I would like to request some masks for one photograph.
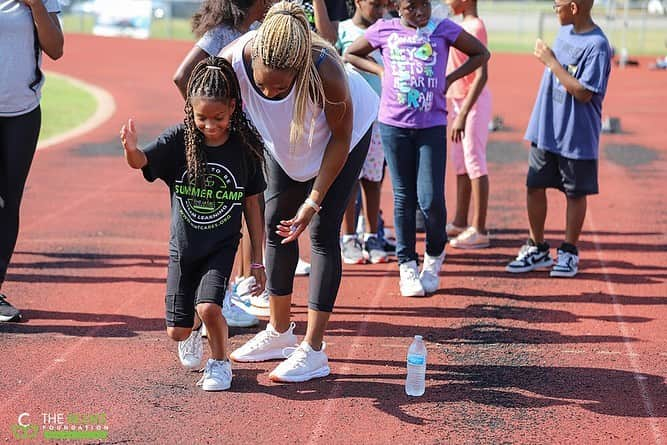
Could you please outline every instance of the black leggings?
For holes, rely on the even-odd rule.
[[[0,117],[0,284],[4,281],[9,263],[14,250],[18,234],[20,205],[27,177],[35,152],[41,125],[41,110],[39,106],[35,110],[23,115],[12,117]]]
[[[370,129],[349,154],[347,161],[325,196],[321,204],[321,211],[313,217],[309,225],[311,244],[311,265],[309,295],[309,308],[317,311],[332,312],[340,283],[342,271],[339,234],[343,217],[353,190],[368,152],[371,135]],[[276,227],[281,220],[292,219],[311,191],[314,179],[304,182],[295,181],[288,176],[274,159],[267,157],[268,185],[265,193],[266,207],[265,215],[267,239],[266,256],[267,287],[271,295],[280,296],[290,295],[293,290],[294,275],[299,256],[297,241],[281,245],[283,238],[275,233]]]

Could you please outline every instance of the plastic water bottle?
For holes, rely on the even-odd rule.
[[[427,357],[427,351],[421,335],[415,335],[414,339],[408,350],[407,359],[407,376],[405,384],[405,390],[407,395],[412,396],[422,396],[425,391],[425,376]]]

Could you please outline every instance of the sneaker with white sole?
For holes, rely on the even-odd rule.
[[[530,242],[529,242],[522,246],[516,258],[506,266],[506,271],[512,273],[520,273],[532,271],[539,268],[543,268],[551,266],[553,262],[548,248],[541,250],[537,246]]]
[[[364,264],[365,260],[363,254],[363,249],[361,244],[357,237],[354,236],[342,242],[341,249],[341,253],[344,264]]]
[[[296,323],[292,322],[286,332],[280,334],[269,322],[265,330],[261,331],[250,340],[230,354],[230,358],[237,362],[257,362],[285,358],[283,351],[286,348],[294,348],[298,343],[297,337],[292,333]]]
[[[295,276],[307,276],[310,274],[311,268],[311,264],[299,258],[296,268],[295,272]]]
[[[578,267],[579,259],[578,255],[559,249],[557,251],[558,254],[556,263],[551,270],[550,275],[552,277],[574,277],[578,272]]]
[[[388,263],[388,255],[383,246],[381,242],[377,237],[373,235],[368,237],[364,243],[362,254],[365,259],[372,264]]]
[[[450,241],[450,245],[455,248],[464,249],[478,249],[485,248],[490,246],[490,238],[488,234],[478,232],[476,228],[472,226]]]
[[[446,255],[444,248],[443,251],[439,256],[431,256],[426,253],[424,255],[424,259],[421,272],[419,277],[425,292],[428,293],[433,293],[439,289],[439,274]]]
[[[330,375],[330,369],[328,365],[328,359],[325,351],[326,345],[323,341],[321,351],[316,351],[304,340],[291,354],[288,358],[281,363],[269,374],[269,378],[273,381],[280,382],[304,382],[316,378],[324,377]]]
[[[0,322],[20,322],[22,317],[20,311],[10,304],[7,300],[5,295],[0,294]]]
[[[237,299],[233,297],[232,303],[238,306],[247,313],[257,317],[266,317],[270,316],[270,301],[269,292],[266,288],[259,296],[249,295],[251,294],[242,296]]]
[[[466,230],[466,227],[464,227],[458,226],[452,223],[447,223],[446,226],[446,231],[447,235],[451,238],[456,237],[462,233]]]
[[[241,297],[254,291],[253,290],[256,285],[256,281],[254,276],[249,276],[247,277],[243,277],[237,278],[237,280],[233,287],[233,294],[237,295]]]
[[[199,370],[203,354],[203,343],[201,333],[201,328],[192,331],[190,335],[186,340],[178,342],[178,354],[181,364],[186,368],[194,371]]]
[[[197,383],[204,391],[221,391],[229,389],[231,385],[232,378],[231,363],[227,360],[220,360],[208,359],[204,370],[203,375]]]
[[[255,326],[260,322],[254,315],[250,314],[236,304],[234,304],[238,298],[229,292],[228,292],[223,302],[222,313],[229,327],[250,327]]]
[[[416,261],[413,260],[399,265],[400,280],[399,285],[401,295],[405,297],[420,297],[425,295],[425,291],[419,277],[418,267]]]

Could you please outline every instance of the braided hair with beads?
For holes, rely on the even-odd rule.
[[[236,135],[244,149],[243,164],[244,168],[255,166],[265,167],[265,148],[262,138],[253,124],[245,115],[238,80],[230,63],[223,58],[212,56],[198,63],[192,72],[187,87],[187,96],[185,106],[185,149],[188,177],[191,184],[203,186],[206,179],[206,157],[203,149],[204,141],[204,136],[196,125],[191,99],[198,98],[227,102],[233,99],[236,105],[230,120],[230,135]]]

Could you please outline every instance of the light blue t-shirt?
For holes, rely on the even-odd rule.
[[[364,36],[366,30],[357,26],[353,23],[352,18],[339,23],[338,28],[338,38],[335,46],[341,54],[357,39]],[[362,70],[357,70],[370,85],[378,95],[381,95],[381,81],[379,77],[375,75]],[[382,58],[379,50],[375,50],[369,54],[378,64],[383,65]]]
[[[222,49],[242,35],[242,32],[228,25],[222,24],[207,31],[198,41],[196,45],[210,56],[218,56]],[[249,30],[253,30],[259,27],[260,23],[255,21],[250,27]]]
[[[7,117],[23,115],[35,109],[39,105],[41,97],[41,88],[45,79],[31,89],[30,85],[36,80],[36,62],[34,40],[34,24],[30,8],[21,1],[15,0],[0,0],[0,116]],[[42,0],[48,12],[53,13],[60,13],[60,6],[57,0]],[[41,52],[40,50],[39,61],[41,67]]]
[[[601,124],[601,109],[606,90],[611,67],[611,50],[607,38],[598,26],[590,32],[579,34],[575,33],[572,25],[562,26],[552,47],[555,57],[568,72],[577,79],[582,86],[594,93],[591,100],[586,103],[582,103],[569,94],[550,70],[545,69],[528,127],[524,138],[542,149],[553,152],[570,159],[597,159]]]

